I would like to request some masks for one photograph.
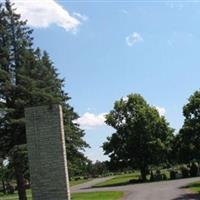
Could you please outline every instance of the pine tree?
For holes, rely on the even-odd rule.
[[[24,98],[29,95],[26,89],[26,85],[22,84],[25,80],[23,74],[26,68],[31,68],[31,62],[29,61],[34,61],[34,55],[32,47],[32,39],[30,35],[33,31],[26,27],[26,22],[20,21],[20,15],[15,13],[10,2],[6,1],[4,6],[1,5],[0,16],[1,25],[0,32],[0,67],[1,73],[0,82],[1,116],[1,129],[0,131],[1,151],[4,157],[10,156],[12,160],[15,171],[16,178],[17,182],[19,198],[21,200],[26,200],[25,186],[24,182],[23,173],[23,164],[22,155],[19,146],[26,143],[25,127],[24,116],[24,108],[29,102]]]
[[[31,35],[32,31],[31,29],[27,27],[26,23],[20,19],[20,15],[16,14],[11,3],[7,0],[6,0],[5,5],[0,5],[0,153],[4,158],[9,157],[14,166],[17,183],[18,192],[20,200],[26,200],[25,186],[24,181],[24,173],[27,165],[25,152],[26,137],[24,113],[24,107],[59,103],[63,106],[65,131],[66,135],[68,158],[70,165],[78,165],[79,163],[87,160],[79,150],[82,150],[89,145],[83,140],[84,133],[77,124],[72,123],[78,116],[73,109],[68,103],[69,98],[67,93],[65,93],[63,89],[64,85],[64,80],[60,78],[57,71],[46,52],[42,53],[39,48],[35,50],[32,48],[33,40]],[[72,156],[77,155],[75,159]]]
[[[46,51],[41,57],[40,53],[40,49],[37,50],[38,58],[42,59],[39,61],[41,62],[42,60],[42,65],[45,66],[45,67],[47,71],[41,76],[45,84],[49,86],[47,93],[49,94],[52,93],[52,96],[61,104],[63,108],[64,126],[66,136],[67,160],[68,158],[69,172],[70,176],[73,176],[82,174],[86,173],[85,168],[80,166],[84,166],[88,164],[88,160],[80,150],[84,151],[84,147],[85,148],[90,146],[83,140],[84,135],[85,135],[84,131],[79,128],[79,125],[74,123],[74,119],[75,121],[79,116],[75,113],[73,108],[68,104],[68,100],[70,99],[67,93],[65,93],[62,89],[64,86],[64,80],[62,79],[58,79],[59,75],[56,70],[47,53]]]

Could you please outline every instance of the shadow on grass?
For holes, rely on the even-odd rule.
[[[170,181],[181,180],[179,179],[171,179],[161,180],[149,181],[151,180],[142,181],[139,179],[132,179],[126,182],[117,183],[109,184],[102,185],[92,186],[92,188],[102,188],[109,187],[124,186],[137,184],[148,183],[153,183],[166,181]]]
[[[192,193],[188,193],[190,194],[185,194],[173,199],[170,200],[200,200],[200,195],[198,194]]]
[[[174,199],[171,200],[200,200],[200,193],[198,192],[196,193],[192,193],[184,194]],[[200,188],[200,182],[194,182],[196,183],[192,183],[188,185],[180,187],[179,189],[187,189],[196,188]]]
[[[187,179],[194,178],[192,177],[186,177],[188,178],[183,178],[171,179],[161,180],[149,181],[151,180],[142,181],[139,179],[132,179],[126,182],[117,183],[109,184],[92,186],[92,188],[100,188],[111,187],[124,186],[136,184],[147,183],[153,183],[167,181],[174,181],[178,180]],[[195,183],[182,187],[179,188],[181,189],[185,189],[193,187],[199,187],[200,189],[200,182],[198,183],[199,182]]]
[[[98,186],[92,186],[92,188],[102,188],[109,187],[124,186],[134,184],[145,183],[149,181],[143,182],[140,180],[138,180],[134,179],[136,180],[132,180],[125,182],[119,183],[115,183],[106,185]]]
[[[95,186],[92,186],[92,188],[102,188],[109,187],[124,186],[137,184],[148,183],[153,183],[165,181],[170,181],[177,180],[179,179],[171,179],[163,180],[149,181],[151,180],[142,181],[139,179],[132,179],[134,180],[130,179],[132,180],[126,182],[116,183],[104,185],[100,186],[102,185],[97,186],[99,185]]]
[[[200,188],[200,182],[195,182],[197,183],[192,183],[186,186],[181,187],[180,189],[184,189],[196,187],[195,188],[197,187]]]

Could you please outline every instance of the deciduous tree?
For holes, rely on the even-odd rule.
[[[106,154],[108,154],[112,162],[116,164],[118,163],[125,166],[129,166],[140,169],[141,173],[142,180],[145,181],[149,165],[155,165],[160,163],[166,161],[168,152],[171,151],[171,142],[173,138],[173,129],[170,128],[164,117],[161,117],[155,107],[150,106],[144,99],[141,95],[137,94],[129,94],[126,100],[122,99],[115,102],[114,107],[106,117],[106,123],[114,128],[117,131],[110,137],[108,137],[108,141],[103,144],[103,148]]]
[[[176,137],[176,146],[177,158],[179,162],[186,163],[196,159],[196,160],[200,160],[200,150],[199,152],[200,146],[200,90],[196,91],[195,91],[193,95],[191,95],[189,99],[187,104],[183,107],[184,123],[179,133]]]

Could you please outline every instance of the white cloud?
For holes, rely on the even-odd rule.
[[[73,15],[74,16],[78,18],[82,21],[87,21],[88,19],[89,18],[85,15],[79,14],[81,13],[74,12]]]
[[[70,31],[74,33],[76,33],[78,27],[80,26],[81,22],[75,17],[70,15],[68,11],[65,9],[58,3],[54,0],[13,0],[11,1],[15,3],[15,7],[17,8],[17,12],[21,14],[22,18],[28,20],[28,24],[36,28],[46,28],[53,24],[55,24],[60,27],[64,28],[66,31]]]
[[[136,32],[133,32],[132,34],[126,37],[126,42],[129,47],[130,45],[130,47],[139,42],[143,42],[144,40],[140,34]]]
[[[162,107],[156,106],[155,107],[159,113],[161,117],[162,116],[165,116],[166,112],[166,109]]]
[[[76,120],[74,120],[74,123],[80,124],[81,128],[85,129],[89,129],[105,125],[105,117],[106,113],[102,113],[98,115],[92,114],[94,113],[92,113],[88,112],[84,113],[82,117],[81,117]]]

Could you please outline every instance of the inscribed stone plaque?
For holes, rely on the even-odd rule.
[[[65,137],[64,133],[63,120],[62,107],[59,105],[54,105],[50,106],[41,106],[29,108],[25,109],[26,127],[27,140],[29,161],[30,169],[31,181],[31,185],[33,197],[33,200],[70,200],[70,193],[68,175],[67,162],[66,158]]]

